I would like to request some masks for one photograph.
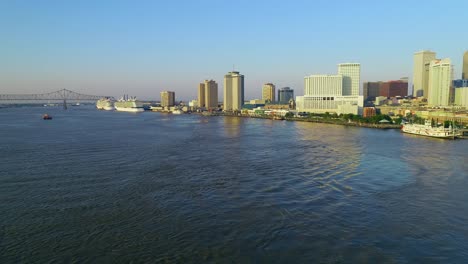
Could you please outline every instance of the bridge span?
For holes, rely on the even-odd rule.
[[[50,103],[55,103],[62,102],[65,109],[67,108],[67,102],[84,102],[82,103],[91,102],[95,102],[101,98],[106,97],[113,99],[115,99],[111,96],[104,96],[90,95],[78,93],[67,89],[63,89],[61,90],[47,93],[37,94],[0,94],[0,104],[25,104],[27,103],[32,104],[36,103],[41,104],[45,102]]]

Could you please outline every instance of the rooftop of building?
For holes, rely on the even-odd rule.
[[[356,63],[349,62],[345,63],[339,63],[338,66],[346,66],[353,65],[351,66],[360,65],[360,63]]]
[[[436,53],[430,50],[420,50],[422,51],[415,52],[415,54],[426,53],[431,53],[435,54]]]

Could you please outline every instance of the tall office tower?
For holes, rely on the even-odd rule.
[[[447,58],[447,59],[438,60],[434,60],[430,62],[429,68],[428,93],[427,100],[428,98],[428,104],[432,106],[446,106],[450,105],[450,101],[452,84],[452,69],[451,60]]]
[[[389,81],[381,83],[380,89],[379,96],[390,97],[394,97],[399,96],[404,97],[408,95],[408,82],[399,80],[395,81]]]
[[[304,77],[304,96],[341,96],[343,91],[343,75],[312,75]]]
[[[358,63],[340,63],[342,64],[338,64],[338,74],[342,75],[343,77],[343,91],[342,95],[345,96],[353,95],[354,96],[358,96],[360,93],[360,64]]]
[[[169,91],[163,91],[160,93],[161,97],[161,106],[166,107],[174,106],[175,104],[175,92]]]
[[[269,101],[270,102],[274,102],[275,100],[275,85],[271,83],[267,83],[263,85],[262,92],[262,100],[265,100],[265,102]]]
[[[205,97],[204,101],[205,103],[205,107],[208,109],[213,109],[218,107],[218,84],[213,80],[205,80],[204,85],[204,91]]]
[[[242,75],[236,71],[232,71],[224,76],[224,98],[223,102],[224,106],[224,111],[232,111],[241,110],[242,106],[244,102],[244,75]]]
[[[463,66],[462,75],[462,79],[468,79],[468,52],[467,50],[464,54],[463,59]]]
[[[382,84],[382,82],[364,82],[363,85],[363,95],[364,100],[371,101],[376,100],[374,99],[378,96],[380,96],[380,91]]]
[[[202,108],[206,106],[205,97],[205,83],[200,83],[198,86],[198,107],[200,107]]]
[[[278,89],[278,97],[277,99],[279,103],[286,104],[292,99],[294,99],[294,90],[289,87],[285,87]]]
[[[413,97],[419,97],[423,96],[427,98],[428,96],[428,91],[429,69],[429,65],[431,61],[436,59],[436,53],[431,51],[422,51],[414,53],[413,79]]]

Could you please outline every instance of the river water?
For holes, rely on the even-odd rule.
[[[466,263],[468,257],[468,140],[449,141],[406,135],[397,130],[379,130],[322,124],[228,117],[207,117],[196,115],[175,115],[147,112],[139,114],[99,111],[87,105],[68,109],[33,107],[0,109],[0,263],[37,262],[155,262],[204,263],[208,262],[249,263]],[[47,111],[54,119],[45,122],[40,116]]]

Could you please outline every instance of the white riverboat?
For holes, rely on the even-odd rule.
[[[420,124],[403,124],[401,128],[402,132],[412,134],[431,137],[440,138],[453,139],[461,135],[457,128],[454,128],[451,126],[448,128],[432,126],[431,122],[430,120],[426,120],[424,125]]]

